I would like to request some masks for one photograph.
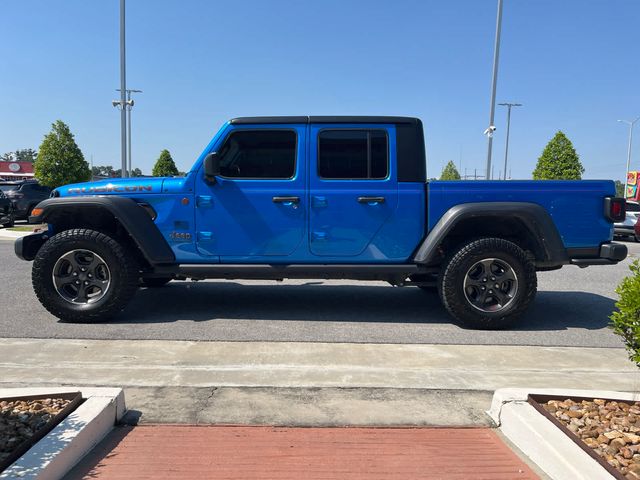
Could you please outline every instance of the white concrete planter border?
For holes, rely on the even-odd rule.
[[[57,388],[0,388],[0,399],[11,397],[33,395],[51,395],[61,393],[81,391],[84,402],[27,452],[3,472],[0,473],[0,479],[4,480],[8,479],[15,480],[21,479],[56,480],[61,478],[105,437],[122,417],[126,409],[123,390],[118,388],[55,387]]]

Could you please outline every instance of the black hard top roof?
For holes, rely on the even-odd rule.
[[[381,123],[392,124],[420,124],[419,118],[396,116],[266,116],[264,117],[243,117],[235,118],[230,121],[231,124],[268,124],[309,123],[348,123],[352,124],[356,123],[369,124]]]

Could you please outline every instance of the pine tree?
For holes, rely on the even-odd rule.
[[[177,168],[173,160],[169,151],[164,148],[161,153],[152,170],[152,174],[154,177],[173,176],[177,176],[179,173]]]
[[[52,130],[45,137],[39,149],[34,165],[35,178],[43,185],[54,188],[62,185],[87,181],[91,178],[91,171],[68,126],[58,119],[52,126]]]
[[[571,142],[562,131],[558,131],[554,137],[549,142],[543,151],[533,172],[533,179],[538,180],[580,180],[584,170],[578,155]]]
[[[460,180],[461,177],[453,161],[449,161],[443,170],[441,175],[440,180]]]

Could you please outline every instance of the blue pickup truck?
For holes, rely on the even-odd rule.
[[[613,181],[427,181],[423,129],[420,119],[403,117],[249,117],[232,119],[220,129],[185,177],[117,179],[59,187],[33,210],[31,221],[48,224],[48,230],[16,240],[15,251],[20,258],[33,261],[32,279],[36,295],[48,311],[65,321],[92,322],[107,320],[125,308],[139,286],[159,287],[172,280],[321,278],[326,279],[381,280],[396,286],[413,286],[428,290],[436,288],[447,311],[464,327],[485,329],[506,328],[526,310],[536,296],[537,271],[554,270],[570,264],[581,266],[615,264],[627,256],[626,246],[612,242],[613,223],[625,217],[624,199],[616,198]]]

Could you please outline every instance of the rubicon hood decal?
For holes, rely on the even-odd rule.
[[[120,185],[106,184],[108,185],[94,186],[80,187],[68,188],[67,193],[71,195],[78,194],[87,194],[110,193],[120,193],[143,192],[153,192],[153,185]]]
[[[73,184],[60,187],[57,189],[62,197],[69,196],[113,195],[153,194],[163,192],[163,182],[167,179],[163,177],[142,177],[140,178],[102,180],[91,182]]]

